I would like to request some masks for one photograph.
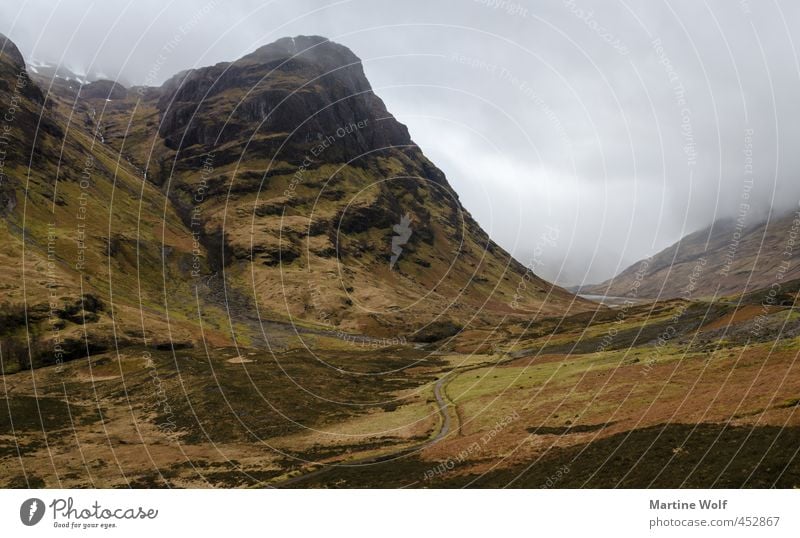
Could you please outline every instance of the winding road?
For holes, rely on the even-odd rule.
[[[437,405],[437,409],[441,419],[441,424],[439,430],[435,436],[415,445],[393,452],[376,456],[370,456],[349,461],[345,463],[329,464],[310,472],[295,476],[274,484],[270,484],[269,487],[278,488],[291,487],[304,480],[321,475],[339,467],[349,467],[383,462],[401,457],[427,448],[439,442],[450,433],[451,425],[451,419],[447,409],[451,405],[444,392],[446,383],[455,371],[455,370],[449,372],[439,379],[434,386],[434,394]]]

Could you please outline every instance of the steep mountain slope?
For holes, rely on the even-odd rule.
[[[0,76],[1,126],[0,239],[0,344],[5,372],[34,365],[58,363],[102,350],[147,341],[154,345],[190,344],[196,333],[196,303],[180,265],[190,263],[192,247],[189,233],[159,189],[141,180],[134,169],[119,160],[117,152],[101,143],[94,128],[76,119],[69,104],[51,98],[46,85],[43,90],[30,79],[24,60],[12,43],[1,37]],[[165,295],[181,298],[171,311],[169,323],[163,307]],[[162,263],[163,251],[171,252],[172,259]]]
[[[739,294],[779,285],[783,282],[800,277],[800,242],[800,211],[771,217],[766,221],[747,226],[742,220],[719,220],[707,228],[688,235],[675,244],[651,258],[637,262],[614,278],[599,285],[581,288],[581,293],[622,297],[633,295],[643,298],[708,297]]]
[[[526,316],[539,313],[554,314],[593,307],[531,274],[493,242],[464,209],[446,179],[411,140],[405,127],[394,119],[369,85],[359,60],[350,50],[319,37],[284,38],[236,61],[181,73],[159,88],[133,88],[125,98],[95,103],[106,142],[124,155],[167,195],[197,239],[207,250],[210,271],[224,273],[226,290],[239,290],[231,300],[237,308],[257,308],[261,316],[375,335],[432,338],[477,320],[486,321],[499,315]]]

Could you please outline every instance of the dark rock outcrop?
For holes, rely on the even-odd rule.
[[[345,162],[362,154],[394,146],[408,146],[412,144],[407,128],[390,116],[381,99],[374,94],[358,59],[349,49],[320,37],[284,38],[236,61],[181,73],[163,85],[158,106],[164,116],[160,132],[169,147],[183,150],[195,145],[215,146],[261,134],[284,134],[284,138],[265,150],[282,150],[282,160],[295,161],[316,148],[322,148],[328,161]],[[233,88],[238,90],[233,96],[227,93]]]
[[[4,35],[0,33],[0,55],[6,56],[14,65],[20,69],[25,69],[26,67],[25,61],[23,56],[16,45]]]

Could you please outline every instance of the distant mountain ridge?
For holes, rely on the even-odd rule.
[[[635,288],[639,297],[658,298],[727,296],[751,292],[800,277],[800,211],[793,211],[772,216],[766,221],[748,224],[745,218],[718,220],[708,227],[685,236],[681,240],[650,258],[635,263],[615,277],[597,285],[580,287],[580,293],[584,294],[623,297]]]

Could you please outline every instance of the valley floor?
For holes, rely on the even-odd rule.
[[[371,349],[350,343],[332,347],[320,338],[308,349],[298,340],[280,352],[230,348],[157,351],[131,347],[56,366],[3,375],[0,408],[0,487],[652,487],[800,487],[800,316],[791,307],[762,307],[750,304],[669,301],[593,312],[566,318],[469,330],[436,344]]]

